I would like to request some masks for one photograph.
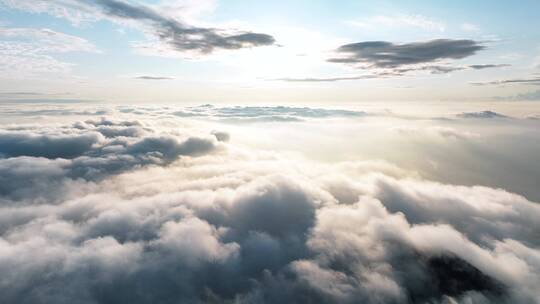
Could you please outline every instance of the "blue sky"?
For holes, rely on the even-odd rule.
[[[540,8],[537,1],[522,1],[518,4],[504,1],[456,1],[444,3],[428,1],[318,1],[246,1],[190,0],[132,1],[109,0],[105,1],[51,0],[28,1],[0,0],[0,60],[3,64],[0,88],[4,99],[16,98],[10,93],[33,92],[33,98],[66,98],[110,101],[241,102],[319,102],[399,100],[494,100],[537,99],[540,68],[540,22],[536,15]],[[351,55],[339,51],[340,46],[373,41],[388,42],[392,49],[377,49],[378,55],[390,52],[426,51],[426,47],[439,47],[437,54],[411,62],[401,62],[383,66],[367,55],[364,43],[356,50],[354,62],[328,62],[332,58]],[[170,30],[162,36],[164,20],[172,21],[186,28],[204,29],[225,38],[244,33],[262,35],[234,46],[212,46],[212,50],[186,49],[194,40],[186,36],[179,42],[185,46],[173,45],[179,41]],[[151,12],[154,19],[139,18],[110,9],[119,6],[123,9]],[[479,47],[467,53],[453,54],[451,50],[465,40]],[[432,46],[429,41],[447,40],[450,44]],[[418,56],[412,53],[392,54],[396,56]],[[262,37],[270,37],[272,41],[257,41]],[[16,93],[17,98],[31,98]]]

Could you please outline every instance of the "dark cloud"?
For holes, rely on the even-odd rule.
[[[495,112],[488,110],[484,110],[486,111],[474,112],[466,112],[455,115],[461,118],[478,118],[482,119],[503,118],[508,118],[508,116]]]
[[[91,150],[93,146],[102,140],[101,134],[94,132],[87,132],[83,134],[66,134],[44,135],[36,133],[28,133],[24,132],[0,132],[0,154],[5,157],[28,156],[51,158],[75,158]]]
[[[494,68],[505,67],[512,66],[509,64],[476,64],[474,65],[470,65],[467,67],[477,70],[481,69]]]
[[[94,181],[138,167],[149,165],[164,165],[172,162],[182,156],[198,156],[209,153],[216,149],[217,143],[215,138],[189,137],[183,138],[171,135],[157,134],[151,129],[145,128],[137,121],[117,121],[103,118],[99,120],[89,120],[60,128],[44,130],[40,130],[33,126],[8,129],[0,132],[0,175],[12,176],[4,181],[4,187],[0,187],[0,195],[17,199],[51,197],[57,194],[44,191],[29,191],[30,188],[38,186],[56,188],[64,179],[75,180],[80,179]],[[35,174],[31,174],[33,166],[44,169]],[[22,167],[17,168],[18,159]]]
[[[249,32],[231,33],[211,28],[203,28],[190,26],[172,18],[166,16],[148,7],[115,0],[94,0],[93,2],[101,8],[105,14],[114,18],[129,20],[139,21],[144,23],[151,27],[153,32],[165,43],[177,51],[196,51],[205,54],[211,53],[217,49],[226,49],[231,50],[252,47],[271,45],[275,43],[275,39],[271,36],[266,34]]]
[[[437,288],[440,292],[449,296],[458,296],[468,291],[475,291],[488,294],[494,299],[503,295],[506,287],[500,282],[486,275],[465,261],[453,255],[444,255],[429,258],[428,263],[428,268],[432,273],[432,278],[436,281]]]
[[[134,78],[136,79],[145,80],[171,80],[175,79],[173,77],[161,76],[138,76]]]
[[[354,43],[341,46],[335,51],[339,54],[343,54],[343,56],[329,59],[328,62],[352,64],[363,64],[370,67],[381,68],[395,68],[407,65],[431,63],[446,59],[462,59],[473,55],[478,51],[485,49],[485,46],[474,40],[466,40],[438,39],[425,42],[420,42],[400,44],[396,44],[384,41],[373,41]]]
[[[486,47],[475,40],[438,39],[429,41],[399,44],[383,41],[373,41],[361,42],[343,45],[336,50],[337,57],[327,59],[328,62],[348,64],[361,68],[377,69],[381,72],[366,75],[335,77],[280,78],[275,80],[294,82],[330,82],[393,77],[407,75],[411,73],[424,71],[433,74],[445,74],[461,70],[490,68],[507,66],[503,64],[490,64],[462,66],[454,66],[446,64],[435,64],[447,60],[462,59],[473,55]]]
[[[220,131],[213,131],[212,133],[216,138],[219,141],[224,142],[228,142],[230,139],[230,134],[226,132]]]

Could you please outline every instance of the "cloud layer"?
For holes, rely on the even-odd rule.
[[[135,116],[96,118],[73,115],[70,122],[31,124],[4,124],[0,136],[0,272],[0,303],[195,303],[218,302],[255,303],[427,303],[536,303],[540,281],[539,204],[504,190],[478,186],[457,186],[425,180],[383,161],[356,161],[332,163],[316,163],[236,144],[234,134],[199,125],[182,117],[167,121],[156,120],[148,113]],[[303,108],[233,108],[207,111],[261,116],[261,112],[300,113],[316,117],[334,112]]]

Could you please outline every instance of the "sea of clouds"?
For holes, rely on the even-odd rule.
[[[537,119],[512,117],[489,111],[458,113],[449,117],[415,118],[386,113],[311,108],[269,107],[217,107],[209,105],[188,108],[139,106],[3,105],[0,109],[0,303],[540,303],[540,206],[531,197],[538,197],[539,160],[534,139],[538,139]],[[490,163],[495,168],[478,167],[487,184],[499,182],[500,188],[470,182],[455,164],[473,159]],[[412,157],[400,164],[396,153],[435,157],[439,171],[431,175]],[[515,180],[533,179],[522,194],[504,189],[505,180],[488,174],[507,172]],[[350,150],[345,158],[310,157],[311,140],[337,152]],[[504,155],[525,150],[518,158],[530,165],[521,173],[506,169],[513,162]],[[381,146],[382,137],[387,141],[403,140],[403,150],[395,152],[395,145]],[[382,156],[376,159],[360,157],[360,151],[372,150]],[[303,150],[288,142],[286,134],[308,146]],[[441,182],[447,176],[463,178],[464,182]],[[366,133],[343,132],[354,130],[354,126],[365,128]],[[434,147],[443,147],[448,153],[433,152]],[[364,142],[360,148],[348,142]],[[485,152],[490,145],[496,154]],[[267,149],[263,140],[275,148]]]

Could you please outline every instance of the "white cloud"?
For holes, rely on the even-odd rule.
[[[470,32],[479,32],[481,31],[479,27],[477,25],[470,23],[464,23],[460,26],[463,31]]]
[[[109,118],[95,119],[101,112],[83,114],[84,120],[80,121],[82,109],[65,107],[48,109],[47,119],[40,123],[32,118],[45,110],[19,107],[19,123],[1,125],[0,145],[0,248],[0,300],[4,303],[37,302],[65,302],[92,303],[103,301],[142,303],[233,301],[244,303],[308,301],[334,303],[407,303],[411,298],[430,303],[468,303],[477,301],[519,303],[531,303],[540,296],[536,287],[540,284],[539,205],[517,194],[489,187],[452,185],[426,180],[383,161],[352,161],[344,163],[313,162],[239,144],[233,131],[228,142],[218,142],[216,127],[226,126],[171,115],[176,109],[169,107],[121,107],[107,111]],[[318,114],[341,115],[339,111],[304,108],[208,108],[215,115],[259,115],[264,112],[296,113],[330,127],[332,122]],[[444,138],[449,130],[434,128],[434,132]],[[196,137],[211,145],[191,144]],[[22,124],[23,118],[28,118],[33,124]]]
[[[405,127],[394,127],[390,130],[403,134],[408,135],[420,136],[433,135],[439,136],[444,138],[457,139],[462,139],[462,140],[478,138],[481,135],[468,131],[462,130],[458,130],[454,128],[435,126],[427,128]]]

